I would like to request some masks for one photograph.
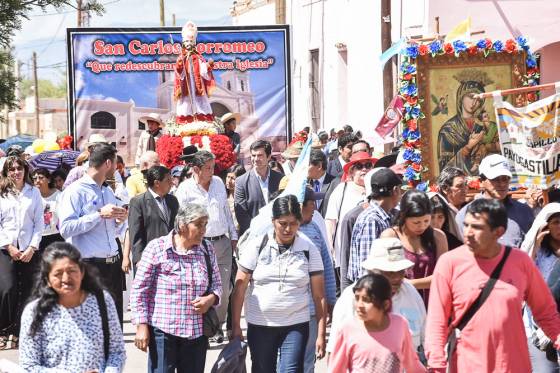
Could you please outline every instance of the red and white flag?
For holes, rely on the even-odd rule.
[[[376,126],[375,131],[383,138],[390,134],[402,119],[404,103],[401,97],[397,94],[392,100],[389,105],[384,114]]]

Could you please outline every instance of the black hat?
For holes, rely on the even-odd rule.
[[[13,145],[9,146],[6,152],[6,155],[9,156],[15,156],[19,157],[20,156],[24,153],[24,149],[19,145],[15,144],[17,145]]]
[[[402,180],[392,170],[387,168],[383,168],[375,172],[371,177],[371,182],[372,190],[382,193],[387,192],[394,188],[394,187],[402,184]]]
[[[0,144],[4,143],[5,141],[6,143],[6,139],[0,139]]]
[[[198,152],[198,150],[197,146],[193,145],[190,145],[183,148],[183,155],[181,156],[180,157],[181,160],[186,161],[188,162],[192,160],[193,156]]]
[[[388,168],[396,164],[397,156],[398,158],[398,150],[397,152],[386,155],[379,159],[375,164],[375,168],[384,167]]]
[[[305,190],[304,201],[315,201],[324,199],[325,195],[325,193],[322,193],[314,192],[314,190],[308,187],[307,186]]]

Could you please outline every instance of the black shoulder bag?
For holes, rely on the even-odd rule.
[[[481,307],[489,296],[501,274],[504,265],[512,249],[511,247],[506,246],[504,254],[502,258],[491,274],[490,277],[474,302],[470,306],[464,314],[459,322],[454,327],[451,325],[450,331],[448,336],[446,349],[447,355],[447,373],[453,373],[451,365],[453,355],[455,352],[457,344],[457,337],[460,336],[460,332],[469,322],[476,313]]]
[[[215,309],[212,305],[208,310],[203,316],[203,335],[209,338],[215,336],[220,328],[220,323]],[[211,294],[212,281],[213,275],[213,270],[206,241],[203,238],[202,243],[205,250],[204,255],[207,268],[208,280],[208,286],[206,291],[204,294],[205,296]]]
[[[107,308],[105,300],[103,290],[95,294],[100,312],[102,323],[102,327],[104,343],[104,358],[106,362],[109,356],[109,343],[110,333],[109,328]]]

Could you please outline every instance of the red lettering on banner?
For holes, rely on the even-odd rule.
[[[123,44],[107,44],[102,40],[97,39],[99,40],[95,40],[94,45],[94,49],[93,51],[95,55],[125,55],[125,51],[124,46]]]

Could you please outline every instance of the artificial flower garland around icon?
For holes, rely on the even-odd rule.
[[[539,85],[540,74],[537,62],[538,56],[532,53],[524,37],[519,37],[515,39],[509,39],[504,42],[487,38],[474,42],[466,42],[459,40],[447,44],[438,39],[428,43],[411,43],[403,50],[400,71],[400,77],[399,94],[402,98],[404,103],[404,111],[402,121],[403,130],[402,137],[406,170],[404,174],[404,179],[408,186],[425,191],[429,190],[429,181],[422,181],[422,173],[427,169],[422,164],[422,157],[420,147],[421,136],[418,126],[418,120],[425,118],[420,105],[421,101],[418,96],[416,59],[420,56],[429,55],[433,57],[446,54],[458,57],[463,54],[476,55],[480,53],[485,57],[493,53],[507,53],[512,54],[525,51],[527,55],[526,61],[527,73],[523,76],[525,86]],[[531,92],[527,94],[528,102],[533,102],[539,99],[538,92]]]

